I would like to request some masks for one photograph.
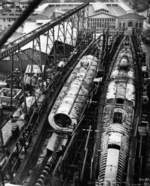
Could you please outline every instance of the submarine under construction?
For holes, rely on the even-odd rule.
[[[0,58],[1,59],[11,56],[12,60],[12,72],[8,77],[6,82],[0,85],[0,93],[1,103],[0,114],[3,119],[11,113],[9,117],[2,122],[0,136],[1,143],[0,160],[0,185],[5,186],[71,186],[128,185],[150,185],[150,133],[149,100],[150,96],[149,89],[149,72],[144,53],[141,46],[141,39],[136,31],[111,33],[107,30],[102,33],[96,38],[94,33],[84,27],[83,21],[87,20],[83,17],[89,3],[85,3],[61,16],[51,22],[45,24],[30,33],[7,45],[1,49]],[[47,63],[43,65],[41,60],[45,60],[40,55],[40,64],[28,65],[25,71],[13,70],[13,55],[19,55],[22,47],[28,43],[33,42],[33,47],[37,41],[38,49],[40,49],[40,36],[47,37],[46,51],[47,51]],[[0,44],[1,48],[7,38],[26,16],[24,13],[22,17],[2,38]],[[58,37],[55,41],[55,27],[58,26],[58,35],[63,32],[64,39]],[[77,27],[76,44],[73,45],[75,32],[73,26]],[[68,44],[66,37],[67,33],[72,40],[72,44]],[[33,3],[25,13],[30,13],[34,3]],[[64,28],[68,26],[66,30],[61,29],[62,24]],[[48,51],[49,47],[52,42],[51,51]],[[70,32],[66,32],[71,28],[73,28]],[[71,20],[73,22],[70,27]]]
[[[103,183],[107,185],[109,183],[120,184],[126,180],[127,162],[128,162],[130,145],[131,141],[130,137],[132,136],[136,128],[135,117],[140,105],[137,106],[137,102],[140,102],[139,98],[137,94],[138,89],[136,84],[137,82],[136,73],[138,72],[137,69],[132,52],[132,48],[130,43],[129,38],[125,38],[120,45],[115,55],[111,65],[110,70],[107,77],[107,81],[105,91],[106,91],[104,99],[104,105],[102,111],[102,117],[100,121],[99,120],[99,125],[102,125],[101,136],[100,159],[100,163],[98,179],[98,185]]]

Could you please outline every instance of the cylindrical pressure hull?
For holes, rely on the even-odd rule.
[[[81,59],[69,77],[64,86],[60,92],[58,97],[48,118],[50,124],[56,131],[65,132],[72,132],[80,117],[83,109],[87,103],[87,99],[89,95],[89,93],[92,87],[93,80],[96,75],[97,71],[97,65],[98,65],[96,57],[89,55],[82,57]]]
[[[130,46],[129,48],[121,49],[111,70],[110,75],[107,82],[107,90],[105,98],[105,103],[102,115],[102,122],[98,124],[100,125],[103,123],[101,134],[101,143],[100,162],[98,179],[98,183],[95,185],[116,185],[121,183],[124,178],[124,173],[126,168],[128,157],[130,143],[130,139],[131,133],[133,127],[134,109],[136,99],[135,92],[135,76],[134,67],[131,48],[130,50]]]

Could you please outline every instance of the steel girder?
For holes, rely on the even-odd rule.
[[[73,9],[53,20],[41,26],[27,34],[17,39],[12,42],[5,45],[4,46],[1,50],[0,55],[0,60],[13,55],[18,52],[28,48],[32,48],[34,50],[32,51],[37,50],[46,54],[49,55],[50,52],[53,45],[56,40],[75,46],[76,42],[76,38],[79,31],[87,28],[88,5],[90,3],[85,3]]]

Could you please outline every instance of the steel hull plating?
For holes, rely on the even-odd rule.
[[[86,56],[84,56],[79,62],[68,79],[61,91],[48,118],[50,124],[53,128],[55,130],[61,132],[72,132],[74,128],[78,122],[82,112],[83,108],[87,105],[87,101],[89,94],[90,91],[92,87],[92,83],[97,71],[97,59],[94,57],[90,55]]]
[[[88,100],[90,96],[90,92],[92,89],[93,80],[96,76],[97,72],[98,61],[96,57],[89,55],[81,58],[81,59],[74,69],[60,92],[54,105],[48,117],[48,119],[49,123],[54,130],[54,132],[49,140],[48,144],[47,149],[53,152],[55,152],[62,151],[68,140],[68,134],[72,133],[77,124],[81,117],[83,112],[86,107],[88,103]]]
[[[98,183],[96,185],[102,184],[103,185],[110,183],[111,184],[116,185],[121,183],[125,175],[124,173],[127,163],[128,156],[129,150],[129,141],[131,133],[133,126],[134,110],[135,102],[135,74],[133,64],[132,52],[129,46],[124,46],[119,52],[116,58],[109,78],[108,77],[107,91],[105,99],[105,105],[103,111],[102,121],[103,125],[103,130],[101,136],[101,143],[100,166],[98,179]]]

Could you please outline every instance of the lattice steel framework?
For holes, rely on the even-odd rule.
[[[29,33],[17,39],[12,42],[5,45],[4,46],[1,50],[0,55],[0,60],[10,57],[8,58],[16,60],[14,59],[16,58],[11,57],[17,53],[24,53],[24,49],[31,48],[33,53],[29,56],[26,55],[32,63],[37,63],[42,64],[42,57],[41,55],[39,56],[38,61],[39,62],[35,61],[34,56],[34,51],[39,51],[40,55],[43,52],[43,53],[47,54],[47,57],[49,55],[51,50],[54,45],[55,41],[59,41],[63,43],[65,49],[65,43],[74,46],[76,45],[76,41],[79,31],[87,29],[88,13],[88,7],[89,3],[85,3],[73,9],[53,20],[41,26]],[[54,61],[57,60],[56,57],[56,52],[55,47],[53,53],[54,57]],[[65,50],[64,51],[64,59],[65,57]],[[22,59],[20,59],[16,61],[20,61]],[[17,57],[18,58],[19,54]]]
[[[1,49],[0,54],[0,62],[6,59],[6,58],[10,60],[11,71],[13,72],[14,67],[17,64],[20,69],[22,73],[22,78],[23,80],[22,61],[21,54],[23,54],[28,60],[30,64],[39,64],[39,65],[43,64],[43,60],[42,55],[43,54],[47,55],[47,59],[53,46],[54,63],[55,62],[57,53],[56,52],[54,45],[55,42],[58,41],[62,42],[65,48],[65,44],[70,44],[68,45],[76,46],[76,41],[78,34],[81,30],[85,30],[87,27],[88,5],[90,3],[85,3],[71,10],[59,17],[43,25],[31,32],[23,36],[12,42],[7,44]],[[7,171],[7,167],[11,167],[10,165],[13,161],[11,156],[10,155],[8,166],[4,167],[3,172]],[[30,48],[32,49],[30,54],[27,54],[24,50],[29,48]],[[9,168],[10,174],[11,176],[13,172],[13,167],[11,170]],[[12,96],[12,91],[13,85],[11,85],[11,94]],[[12,79],[11,77],[13,83],[13,73],[12,74]],[[37,50],[38,52],[38,56],[36,56],[37,54]],[[64,53],[64,59],[65,57],[65,51]],[[6,175],[1,175],[4,176]]]

